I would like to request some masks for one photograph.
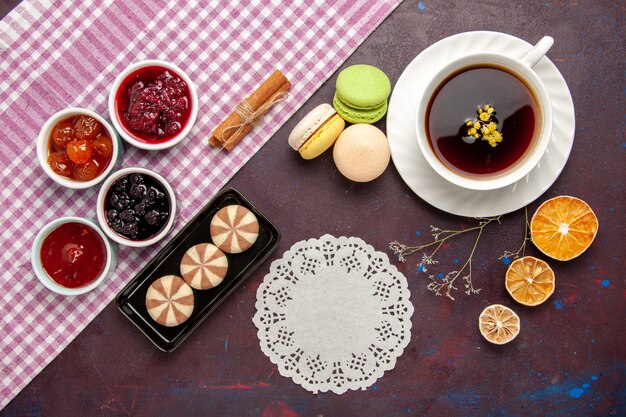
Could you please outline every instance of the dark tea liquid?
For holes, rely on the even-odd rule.
[[[539,135],[540,124],[539,107],[536,99],[524,82],[511,73],[500,67],[480,65],[467,67],[458,71],[442,82],[435,91],[428,106],[426,116],[426,130],[431,147],[442,163],[457,174],[468,176],[483,176],[501,173],[525,159],[534,144],[533,138]],[[487,141],[478,138],[471,145],[462,140],[466,132],[464,124],[468,120],[475,120],[477,116],[476,109],[488,103],[495,108],[498,125],[497,129],[502,133],[503,139],[496,147],[491,147]]]

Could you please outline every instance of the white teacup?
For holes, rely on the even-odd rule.
[[[537,164],[543,155],[551,138],[553,118],[551,100],[544,84],[533,68],[551,47],[554,41],[551,37],[545,36],[523,57],[510,56],[502,53],[479,53],[466,55],[448,64],[436,73],[427,86],[418,104],[415,119],[418,142],[424,157],[435,171],[446,180],[460,187],[477,190],[488,190],[502,188],[514,183],[528,174]],[[502,67],[524,82],[538,102],[539,115],[535,118],[539,125],[528,148],[522,157],[507,169],[494,174],[463,176],[444,165],[435,153],[428,137],[426,118],[429,104],[433,96],[440,86],[453,74],[463,69],[480,65]]]

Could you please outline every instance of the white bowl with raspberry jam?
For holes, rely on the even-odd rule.
[[[110,175],[103,184],[98,194],[97,201],[97,217],[99,225],[107,236],[112,240],[122,245],[133,247],[146,247],[158,242],[164,238],[173,228],[177,212],[177,198],[174,190],[164,177],[153,171],[143,168],[131,167],[121,169]]]
[[[148,150],[162,150],[178,144],[189,134],[196,120],[198,111],[198,98],[194,84],[184,72],[174,64],[160,60],[146,60],[132,64],[119,74],[115,80],[109,95],[108,104],[109,114],[113,124],[123,139],[134,146]]]
[[[121,158],[123,151],[122,145],[116,131],[106,120],[96,113],[90,110],[82,108],[68,108],[58,112],[49,118],[40,131],[37,141],[37,156],[39,163],[44,171],[52,180],[65,187],[73,189],[83,189],[91,187],[99,183],[110,173]]]
[[[50,222],[41,229],[33,241],[31,249],[31,262],[34,273],[42,284],[47,288],[56,293],[69,296],[84,294],[98,287],[116,267],[118,256],[117,245],[111,243],[94,221],[78,217],[63,217]]]

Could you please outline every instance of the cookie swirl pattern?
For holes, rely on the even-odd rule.
[[[183,279],[192,287],[199,290],[203,290],[213,288],[220,284],[225,277],[228,269],[228,261],[225,254],[218,248],[214,245],[209,243],[203,243],[194,246],[188,249],[181,260],[180,271]]]
[[[255,215],[248,209],[240,205],[231,205],[223,208],[218,211],[213,218],[210,225],[210,231],[213,242],[218,248],[225,252],[233,254],[240,253],[248,249],[254,244],[258,237],[259,231],[259,224]]]
[[[150,317],[158,323],[167,327],[173,327],[184,323],[192,314],[194,307],[194,296],[192,288],[180,277],[173,275],[167,275],[156,280],[149,286],[146,296],[146,307]]]

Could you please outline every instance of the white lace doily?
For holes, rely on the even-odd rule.
[[[261,349],[278,368],[281,375],[292,378],[294,382],[315,393],[330,391],[341,394],[349,390],[364,389],[372,384],[388,370],[392,369],[410,340],[411,317],[414,309],[410,301],[406,278],[390,263],[386,254],[379,252],[359,238],[325,235],[320,238],[297,242],[278,260],[274,261],[257,292],[256,313],[252,321],[257,326]]]

